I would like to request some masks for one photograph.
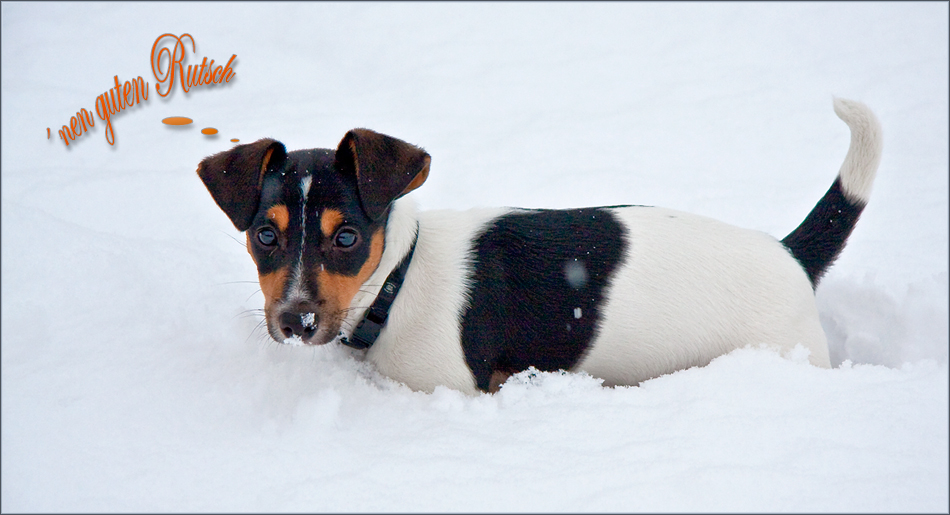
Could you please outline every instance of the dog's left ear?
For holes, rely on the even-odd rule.
[[[336,167],[344,174],[350,173],[355,175],[360,200],[364,211],[370,219],[377,221],[384,215],[393,201],[422,185],[428,176],[431,158],[424,150],[401,140],[366,129],[355,129],[348,132],[339,144],[336,154]]]

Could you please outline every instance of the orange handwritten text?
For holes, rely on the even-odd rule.
[[[206,57],[198,64],[185,66],[186,50],[186,43],[190,42],[192,48],[190,52],[195,53],[195,41],[190,34],[183,34],[179,37],[167,32],[156,39],[151,50],[150,60],[153,73],[158,82],[156,89],[159,96],[166,97],[172,90],[177,80],[186,94],[194,86],[201,86],[228,83],[237,75],[233,69],[237,55],[233,54],[225,66],[215,65],[215,61]],[[94,112],[104,123],[106,140],[111,145],[115,145],[116,137],[113,125],[113,118],[127,109],[149,100],[149,83],[139,76],[132,80],[123,82],[115,74],[114,85],[96,98]],[[82,108],[58,132],[59,137],[67,147],[80,136],[88,133],[95,125],[93,111]],[[167,117],[162,122],[169,124],[191,123],[190,119],[179,117]],[[202,130],[202,134],[211,135],[218,133],[216,129],[207,128]],[[51,129],[47,126],[47,140],[51,139]]]
[[[126,108],[148,99],[148,85],[140,76],[121,85],[117,76],[114,76],[115,87],[108,90],[96,98],[96,112],[100,119],[106,122],[105,136],[109,144],[115,145],[115,137],[111,118]]]
[[[183,63],[185,58],[186,46],[185,39],[191,42],[192,53],[196,52],[195,42],[192,36],[187,33],[177,37],[169,32],[158,37],[153,45],[151,60],[153,74],[157,80],[156,89],[160,96],[166,96],[171,92],[177,76],[183,91],[187,93],[192,87],[213,84],[229,83],[236,74],[231,67],[237,55],[233,54],[226,65],[215,67],[213,58],[208,64],[208,57],[203,58],[201,65],[187,65],[187,71]],[[159,45],[167,38],[171,38],[175,41],[172,49]],[[161,92],[164,85],[165,91]]]
[[[70,140],[74,140],[85,132],[88,132],[88,127],[94,126],[94,120],[92,114],[83,107],[74,117],[71,117],[69,126],[65,125],[58,132],[60,137],[68,147]]]

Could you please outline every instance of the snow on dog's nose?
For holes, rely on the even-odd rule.
[[[314,312],[299,313],[291,311],[285,311],[279,316],[280,325],[280,329],[285,338],[282,343],[298,345],[308,342],[315,335],[317,328],[317,318]]]

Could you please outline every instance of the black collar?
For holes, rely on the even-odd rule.
[[[383,285],[376,299],[367,311],[364,317],[360,322],[349,339],[344,336],[340,338],[340,342],[350,347],[358,349],[367,349],[374,344],[387,320],[390,308],[401,286],[413,255],[417,240],[419,228],[417,224],[417,230],[410,249],[398,266],[390,273]]]

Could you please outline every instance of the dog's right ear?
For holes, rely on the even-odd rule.
[[[286,157],[286,151],[283,144],[273,139],[262,139],[253,143],[236,146],[232,149],[209,156],[200,162],[197,172],[217,204],[231,220],[235,227],[242,232],[248,229],[259,206],[262,180],[267,168],[278,166]]]

